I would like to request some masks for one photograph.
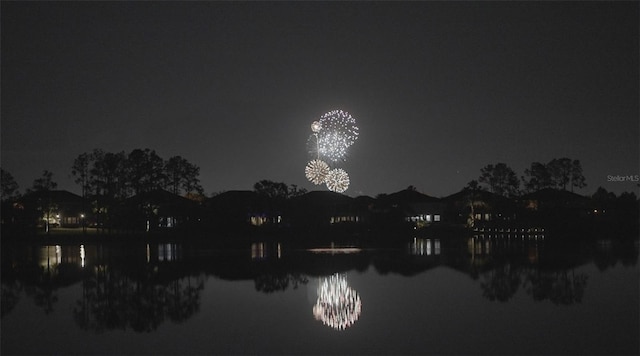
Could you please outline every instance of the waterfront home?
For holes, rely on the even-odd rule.
[[[517,216],[517,206],[515,202],[508,198],[494,193],[482,190],[465,189],[450,195],[442,199],[447,218],[450,221],[459,224],[463,224],[469,227],[473,227],[479,224],[494,223],[498,223],[515,220]]]
[[[186,229],[196,227],[202,222],[204,215],[204,209],[198,202],[169,192],[164,190],[152,190],[154,191],[144,192],[124,200],[117,208],[117,213],[115,217],[116,223],[119,227],[126,227],[135,230],[140,230],[149,231],[161,229]]]
[[[391,194],[379,196],[377,200],[378,211],[389,216],[391,224],[397,224],[404,223],[416,228],[422,228],[442,221],[443,209],[443,203],[440,198],[433,197],[416,191],[412,186],[408,188]]]
[[[42,190],[29,192],[19,199],[13,206],[23,223],[42,227],[46,230],[51,227],[78,227],[88,222],[91,217],[91,210],[88,203],[80,196],[65,190]]]

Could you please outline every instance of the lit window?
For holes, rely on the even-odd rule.
[[[436,214],[435,216],[434,214],[434,220],[435,222],[439,222],[440,220],[440,215]]]

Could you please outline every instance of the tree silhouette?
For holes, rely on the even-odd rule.
[[[581,164],[579,160],[572,160],[571,177],[571,190],[573,193],[574,187],[580,189],[586,187],[586,181],[582,169]]]
[[[164,164],[164,168],[166,180],[166,188],[174,194],[179,195],[182,190],[186,194],[193,193],[204,194],[198,178],[200,169],[199,167],[189,162],[184,158],[180,156],[175,156],[168,159]]]
[[[490,164],[481,169],[481,174],[478,181],[487,185],[491,192],[505,196],[514,196],[518,194],[520,182],[513,170],[504,163],[497,163],[496,165]]]
[[[570,185],[572,192],[574,187],[577,188],[582,188],[586,186],[585,177],[583,176],[581,164],[579,160],[572,160],[565,157],[563,158],[554,158],[547,164],[547,168],[554,186],[559,189],[567,190],[567,185]]]
[[[2,199],[1,197],[2,202],[15,198],[19,187],[13,176],[7,171],[1,168],[0,169],[1,175],[2,195]]]
[[[95,210],[99,225],[111,226],[110,222],[114,213],[113,208],[119,201],[127,196],[126,157],[124,152],[115,153],[105,152],[99,149],[95,149],[92,154],[93,166],[90,171],[91,175],[91,185],[95,194],[94,196]]]
[[[294,184],[291,184],[288,189],[288,197],[290,198],[299,196],[303,195],[307,193],[307,190],[304,188],[298,188],[298,186]]]
[[[72,167],[71,174],[75,177],[74,182],[81,186],[83,200],[89,192],[90,184],[90,170],[92,161],[91,154],[87,153],[81,153],[74,161]]]
[[[560,189],[565,190],[567,185],[570,181],[571,177],[571,171],[572,163],[569,158],[559,158],[561,159],[553,158],[548,164],[548,169],[555,187]]]
[[[260,196],[265,197],[271,199],[284,199],[288,198],[289,194],[289,190],[288,186],[284,183],[280,182],[275,182],[268,180],[262,180],[254,184],[254,191]]]
[[[32,186],[31,191],[39,192],[42,191],[48,191],[56,189],[58,185],[53,179],[53,173],[47,170],[44,170],[41,177],[34,180]]]
[[[530,192],[534,192],[543,189],[548,188],[552,186],[552,178],[547,166],[545,164],[537,162],[533,162],[530,167],[524,171],[526,177],[522,177],[525,189]]]
[[[162,188],[162,184],[165,180],[164,167],[164,161],[156,154],[155,150],[147,149],[134,149],[127,157],[127,171],[128,181],[135,195],[144,192],[153,191],[151,190]]]
[[[75,179],[74,181],[81,186],[82,194],[82,212],[84,213],[86,208],[85,204],[88,192],[89,192],[91,155],[87,153],[83,153],[78,156],[74,161],[71,172]],[[82,226],[83,228],[83,232],[86,231],[86,225],[83,220]]]
[[[53,173],[47,170],[44,170],[41,177],[34,180],[33,183],[32,188],[27,190],[27,193],[35,193],[37,196],[37,209],[39,213],[39,218],[45,218],[45,231],[49,234],[50,230],[49,225],[51,216],[56,208],[56,204],[53,203],[50,192],[57,187],[57,183],[53,181]]]
[[[466,227],[475,227],[475,207],[479,198],[479,192],[483,190],[479,184],[477,180],[471,180],[464,189],[467,193],[467,199],[466,203],[469,209],[464,211],[468,213],[466,221]]]

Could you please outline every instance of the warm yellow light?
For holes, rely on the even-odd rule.
[[[320,122],[318,121],[314,121],[311,126],[312,131],[315,133],[319,132],[322,128],[322,126]]]

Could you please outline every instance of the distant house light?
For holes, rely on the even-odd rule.
[[[330,218],[330,224],[333,224],[345,222],[357,222],[359,221],[359,217],[357,216],[333,216],[331,217]]]

